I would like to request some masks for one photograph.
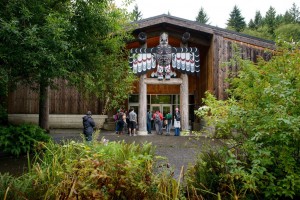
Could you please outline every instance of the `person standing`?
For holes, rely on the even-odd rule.
[[[169,136],[170,135],[170,131],[172,122],[172,114],[171,116],[170,112],[168,112],[165,117],[166,123],[167,121],[166,126],[166,136]]]
[[[151,110],[148,110],[147,115],[147,130],[148,134],[151,134],[151,127],[152,115],[150,111]]]
[[[119,111],[118,118],[118,134],[121,135],[123,134],[124,122],[123,118],[124,114],[123,110],[122,109]]]
[[[180,136],[180,124],[181,116],[178,108],[175,109],[174,121],[175,135],[173,136]]]
[[[92,115],[91,111],[88,111],[86,115],[83,118],[83,134],[85,135],[86,141],[91,141],[92,139],[92,135],[94,131],[95,123],[92,117]]]
[[[129,120],[130,122],[129,125],[130,123],[129,128],[129,135],[131,136],[133,133],[133,136],[136,136],[136,131],[137,119],[137,115],[134,110],[134,108],[132,108],[132,110],[129,114]]]
[[[118,119],[120,110],[120,109],[116,111],[118,112],[114,115],[115,125],[115,131],[117,135],[118,133],[119,128],[118,125],[119,123],[118,122],[119,120]]]
[[[162,123],[163,117],[159,110],[158,110],[153,114],[153,118],[155,125],[156,134],[161,135],[162,133]]]

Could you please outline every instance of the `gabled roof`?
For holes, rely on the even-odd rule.
[[[137,26],[134,31],[140,31],[150,30],[155,27],[163,26],[164,27],[171,26],[188,31],[192,31],[197,32],[201,34],[206,34],[211,36],[216,35],[233,40],[238,42],[242,42],[261,47],[266,48],[274,48],[275,42],[273,41],[267,40],[260,38],[255,37],[241,33],[221,28],[214,26],[209,25],[200,23],[196,21],[187,20],[182,18],[175,17],[170,15],[162,14],[164,15],[160,15],[140,20],[135,22]]]

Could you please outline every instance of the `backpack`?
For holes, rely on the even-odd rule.
[[[159,114],[156,114],[155,118],[155,122],[158,123],[160,122],[160,118]]]
[[[118,120],[121,121],[123,121],[123,114],[125,113],[121,112],[120,112],[118,116]]]

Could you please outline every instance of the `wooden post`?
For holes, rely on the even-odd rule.
[[[139,87],[139,102],[138,121],[138,135],[148,135],[146,127],[147,123],[147,86],[145,82],[146,77],[147,78],[146,74],[142,74],[141,76],[140,74]],[[140,40],[142,43],[141,47],[143,48],[147,48],[147,46],[146,35],[141,35],[142,37]],[[139,36],[140,38],[140,35]]]
[[[182,131],[188,131],[189,129],[189,109],[188,105],[189,93],[188,76],[187,74],[182,73],[181,75],[182,83],[180,86],[180,105],[181,123],[181,127]],[[188,45],[186,42],[185,44],[181,43],[180,47],[188,47]]]
[[[138,121],[138,135],[147,135],[146,125],[147,121],[146,122],[147,116],[147,85],[145,84],[146,74],[144,74],[140,76],[139,85],[139,104]]]
[[[181,122],[181,128],[184,132],[185,131],[189,130],[189,113],[188,100],[189,96],[188,79],[188,75],[182,73],[181,76],[182,80],[182,84],[180,86],[180,104]]]

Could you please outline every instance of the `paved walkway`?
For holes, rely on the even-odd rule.
[[[167,158],[169,160],[164,163],[169,163],[172,169],[174,169],[174,174],[176,178],[179,177],[180,172],[182,165],[185,171],[189,164],[194,164],[196,160],[197,156],[201,151],[207,147],[213,147],[218,144],[220,144],[218,141],[209,139],[204,137],[188,136],[175,136],[173,131],[170,136],[151,134],[144,136],[130,136],[126,134],[119,136],[113,131],[107,131],[101,130],[100,132],[99,139],[104,138],[110,141],[117,141],[134,142],[138,144],[141,144],[145,142],[150,142],[156,146],[156,154]],[[83,133],[81,129],[56,129],[50,131],[50,135],[54,140],[58,142],[64,140],[82,140],[79,133]]]

